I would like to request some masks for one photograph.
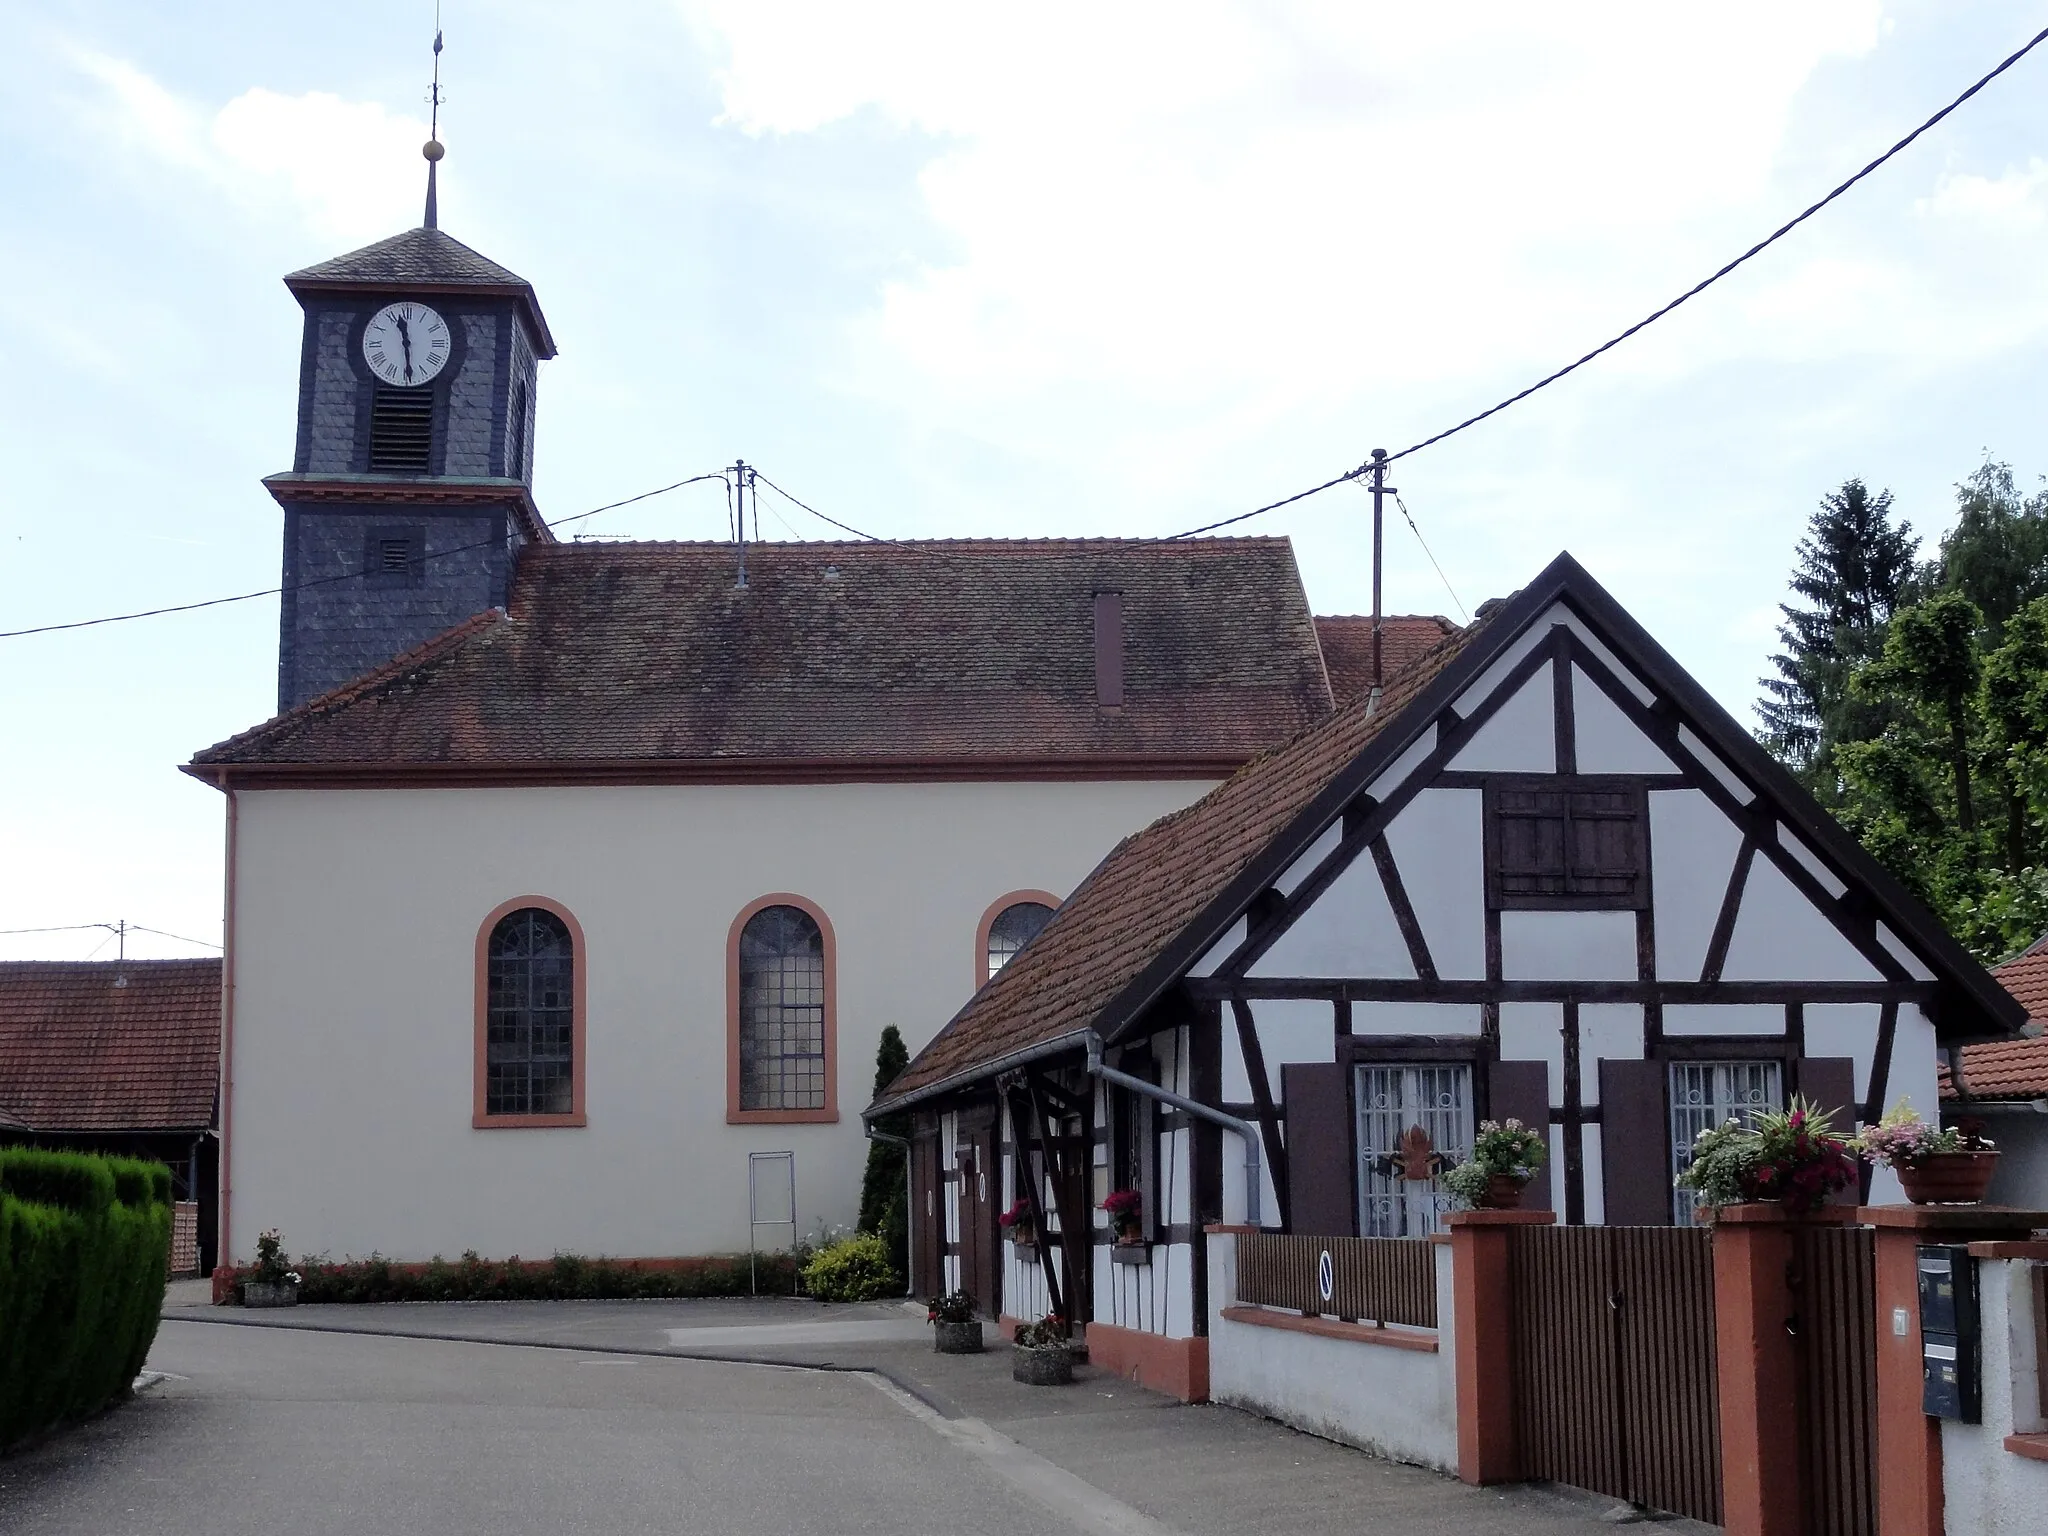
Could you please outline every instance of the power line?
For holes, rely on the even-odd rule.
[[[192,611],[308,589],[340,581],[357,579],[362,573],[352,569],[337,574],[239,594],[152,609],[0,632],[0,640],[84,628]],[[551,530],[697,483],[726,478],[721,471],[691,477],[547,523]],[[500,541],[494,537],[423,554],[423,560],[440,559],[496,545]]]
[[[1459,598],[1426,541],[1420,533],[1419,528],[1398,492],[1392,492],[1397,506],[1440,579],[1452,601],[1466,622],[1470,622],[1469,613]]]
[[[145,933],[200,947],[219,950],[224,946],[212,941],[201,940],[138,924],[117,921],[113,922],[93,922],[0,930],[0,937],[5,937],[102,930],[118,936],[122,933]]]
[[[16,936],[81,931],[111,927],[104,923],[80,923],[82,924],[61,925],[0,930],[0,936]]]
[[[174,934],[137,924],[129,924],[127,931],[149,934],[196,946],[217,950],[224,949],[221,944]]]

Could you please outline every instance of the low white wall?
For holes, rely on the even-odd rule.
[[[1978,1260],[1982,1333],[1982,1423],[1973,1426],[1944,1420],[1941,1426],[1946,1529],[1972,1536],[2020,1536],[2041,1531],[2048,1504],[2048,1463],[2024,1457],[2004,1448],[2007,1435],[2048,1432],[2048,1419],[2041,1413],[2040,1376],[2048,1364],[2038,1358],[2033,1319],[2033,1287],[2048,1284],[2048,1265],[2017,1259]]]
[[[1435,1353],[1231,1322],[1222,1317],[1223,1309],[1236,1304],[1236,1236],[1212,1233],[1208,1245],[1210,1313],[1210,1391],[1212,1401],[1255,1412],[1304,1431],[1395,1460],[1455,1473],[1457,1465],[1456,1383],[1450,1246],[1435,1244],[1439,1348]]]

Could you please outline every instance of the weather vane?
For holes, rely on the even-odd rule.
[[[437,167],[446,150],[438,139],[438,108],[443,100],[438,81],[439,62],[443,47],[438,4],[436,10],[436,32],[432,47],[433,57],[433,73],[430,94],[430,136],[422,151],[429,167],[425,206],[424,228],[438,229],[437,186]]]

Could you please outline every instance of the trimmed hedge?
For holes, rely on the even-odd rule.
[[[61,1423],[87,1416],[127,1393],[153,1342],[164,1294],[172,1219],[170,1173],[162,1164],[89,1154],[0,1148],[0,1449]]]
[[[618,1260],[559,1254],[549,1261],[487,1260],[470,1251],[453,1264],[438,1257],[426,1263],[396,1263],[378,1256],[335,1263],[319,1256],[300,1258],[292,1266],[300,1275],[299,1300],[302,1304],[509,1300],[644,1299],[744,1296],[750,1292],[750,1265],[746,1255],[675,1261]],[[788,1253],[759,1254],[754,1272],[762,1295],[790,1294],[795,1284],[796,1262]],[[252,1278],[252,1268],[237,1270],[235,1282]]]

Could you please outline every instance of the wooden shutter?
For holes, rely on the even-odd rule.
[[[943,1292],[943,1233],[945,1192],[942,1183],[936,1123],[928,1130],[915,1134],[911,1150],[913,1209],[910,1213],[910,1226],[913,1237],[912,1261],[916,1293],[929,1298]]]
[[[1857,1127],[1858,1111],[1855,1101],[1855,1073],[1853,1060],[1849,1058],[1802,1058],[1796,1064],[1797,1093],[1811,1103],[1817,1111],[1830,1113],[1833,1133],[1846,1138],[1854,1135]],[[1860,1190],[1854,1185],[1834,1195],[1831,1203],[1857,1204]]]
[[[1352,1121],[1347,1066],[1338,1063],[1283,1065],[1282,1076],[1290,1214],[1294,1233],[1324,1236],[1355,1236],[1357,1218]]]
[[[1491,1064],[1488,1076],[1488,1119],[1499,1121],[1512,1118],[1548,1134],[1550,1102],[1547,1062],[1502,1060]],[[1525,1209],[1551,1209],[1552,1177],[1548,1162],[1524,1190],[1522,1204]]]
[[[1667,1101],[1668,1066],[1663,1061],[1602,1058],[1599,1063],[1604,1220],[1607,1225],[1670,1225],[1672,1221],[1671,1127]]]

